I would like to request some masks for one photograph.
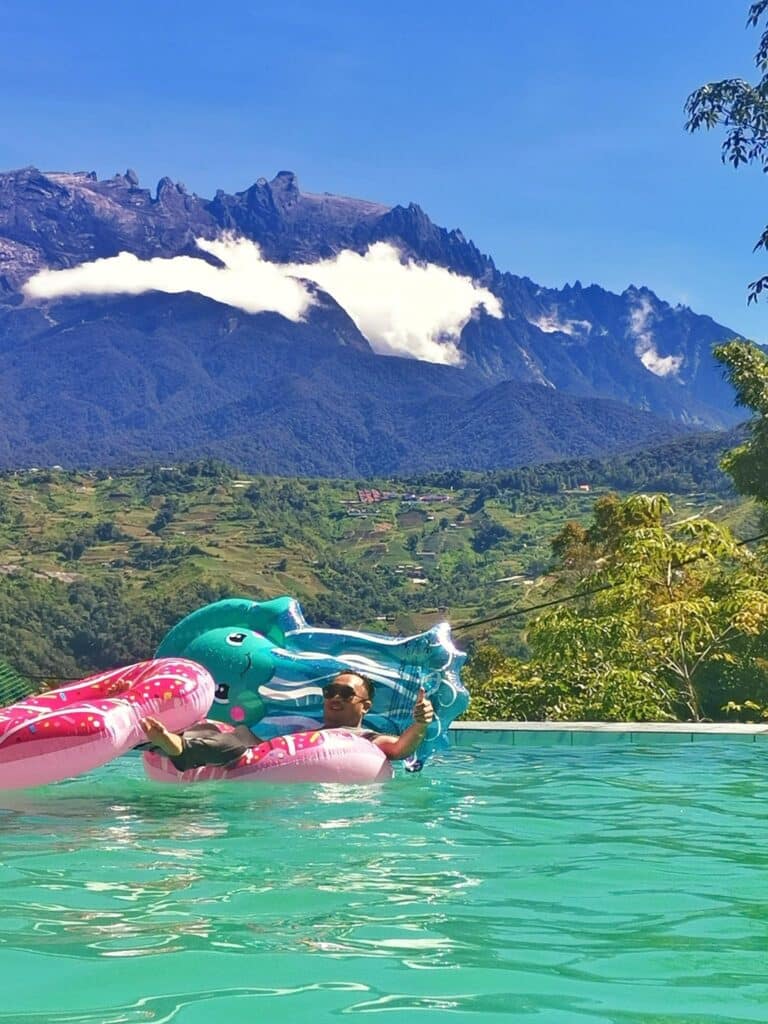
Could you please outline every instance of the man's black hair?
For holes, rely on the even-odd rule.
[[[340,675],[345,675],[353,676],[359,679],[365,687],[369,700],[373,701],[375,693],[375,685],[372,679],[357,671],[353,670],[345,670],[339,673],[338,673],[336,679]]]

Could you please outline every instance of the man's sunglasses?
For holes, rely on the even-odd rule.
[[[345,684],[335,683],[325,685],[322,689],[323,696],[327,700],[335,697],[339,697],[345,701],[350,701],[358,697],[358,695],[353,687]]]

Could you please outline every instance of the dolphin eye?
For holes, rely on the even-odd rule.
[[[243,644],[247,637],[247,634],[242,632],[236,632],[228,635],[226,639],[227,643],[233,646],[239,646]]]
[[[228,703],[229,685],[225,683],[218,683],[215,689],[214,698],[214,702],[221,703]]]

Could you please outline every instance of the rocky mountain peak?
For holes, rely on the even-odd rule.
[[[227,231],[258,244],[265,261],[310,263],[333,258],[348,250],[364,255],[375,242],[387,242],[399,250],[405,263],[445,268],[490,290],[501,302],[503,317],[476,314],[462,326],[456,342],[466,380],[473,374],[491,383],[513,379],[589,397],[605,396],[680,419],[714,426],[731,421],[730,394],[708,350],[734,333],[687,309],[673,309],[646,288],[631,285],[619,296],[594,285],[584,288],[578,280],[562,289],[540,287],[524,277],[502,272],[459,230],[448,230],[434,223],[419,204],[390,206],[341,195],[302,192],[295,172],[281,169],[271,180],[262,177],[244,191],[230,194],[218,189],[213,199],[200,198],[167,176],[160,179],[155,194],[140,187],[138,174],[131,169],[102,181],[92,172],[45,172],[29,167],[0,174],[0,315],[23,304],[22,284],[38,270],[73,267],[128,251],[143,260],[189,255],[215,262],[196,246],[197,239],[216,239]],[[329,286],[330,305],[316,304],[312,332],[338,331],[329,310],[340,316]],[[425,349],[413,349],[415,364]]]
[[[286,209],[296,204],[299,200],[301,195],[296,175],[292,171],[282,170],[277,173],[268,186],[278,208]]]

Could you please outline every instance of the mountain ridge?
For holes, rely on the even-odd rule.
[[[630,286],[619,296],[596,285],[547,288],[498,267],[460,232],[436,226],[417,204],[395,206],[321,193],[301,193],[295,174],[287,170],[231,195],[220,190],[208,200],[163,177],[152,195],[132,170],[101,182],[93,172],[47,172],[28,168],[0,174],[0,388],[5,404],[0,459],[69,461],[76,436],[85,456],[132,458],[163,436],[163,456],[175,446],[184,451],[184,435],[172,436],[163,401],[186,402],[186,418],[217,423],[217,409],[241,409],[240,436],[229,441],[257,471],[295,449],[264,437],[265,389],[277,396],[285,379],[297,383],[287,406],[272,401],[276,435],[284,439],[314,420],[317,446],[339,459],[339,443],[325,444],[330,437],[347,438],[347,458],[323,471],[333,476],[351,471],[362,452],[369,470],[393,471],[397,452],[418,459],[419,443],[459,466],[489,468],[529,452],[558,458],[589,451],[600,441],[604,453],[622,449],[631,433],[661,440],[685,427],[720,429],[738,421],[731,394],[711,353],[712,345],[738,335],[706,316],[665,302],[647,288]],[[478,308],[455,328],[456,366],[443,367],[417,358],[397,360],[397,371],[385,368],[391,356],[374,355],[365,321],[329,285],[302,281],[311,306],[296,322],[274,312],[246,313],[235,306],[187,292],[174,297],[152,289],[132,297],[107,293],[34,300],[22,290],[35,273],[85,267],[128,251],[142,261],[189,256],[223,270],[218,254],[198,248],[198,239],[213,241],[227,234],[253,242],[270,265],[311,267],[350,252],[364,258],[378,242],[398,252],[401,270],[441,268],[499,300],[500,316]],[[415,381],[443,412],[440,432],[414,401],[412,414],[399,417],[387,387],[411,394]],[[542,420],[534,425],[522,388],[539,385],[551,394],[537,404]],[[574,416],[574,431],[550,431],[545,421],[559,402],[563,417]],[[320,419],[299,407],[324,389],[336,404],[319,397]],[[313,472],[328,460],[296,455],[296,471]],[[574,405],[572,401],[623,403],[626,412],[607,417],[603,405]],[[191,431],[206,452],[224,444],[219,437]],[[451,412],[480,439],[478,447],[451,420]],[[367,407],[371,431],[355,412],[355,402]],[[433,352],[450,339],[450,328],[431,342]],[[70,430],[62,422],[63,408],[69,408]]]

